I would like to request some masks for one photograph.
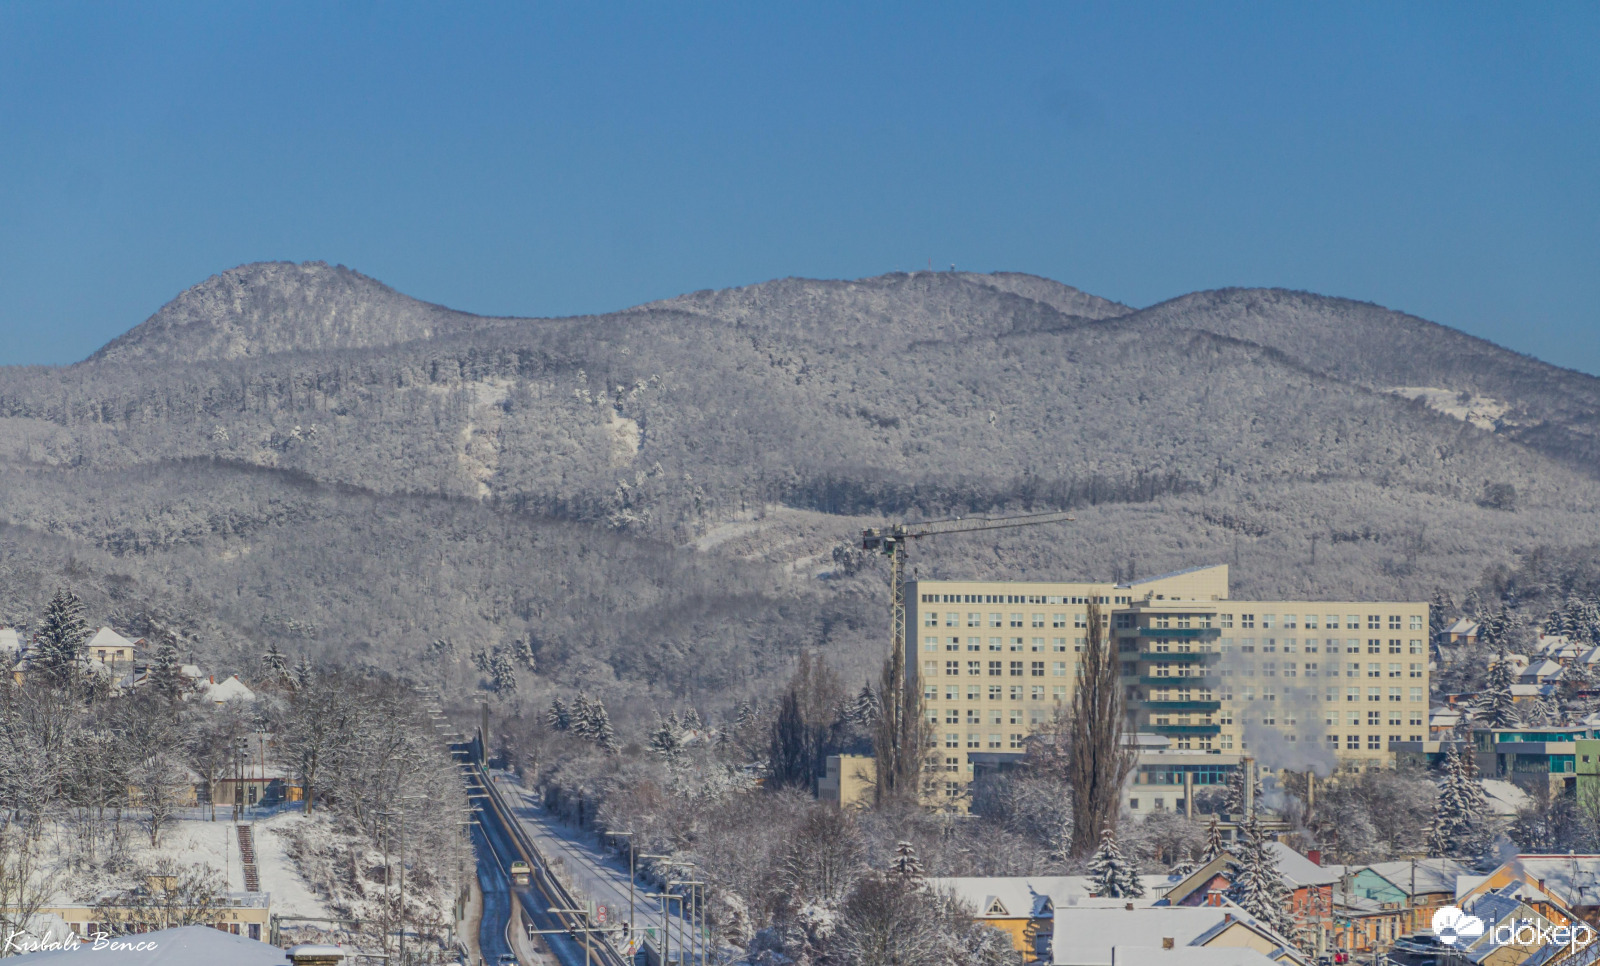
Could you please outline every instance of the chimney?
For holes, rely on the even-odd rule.
[[[1163,937],[1162,942],[1162,948],[1166,950],[1170,950],[1175,948],[1175,941],[1174,937]]]
[[[300,944],[287,950],[287,961],[294,966],[341,966],[346,956],[340,947],[327,944]]]
[[[1231,923],[1233,920],[1232,912],[1224,914],[1224,923]]]
[[[1130,902],[1125,904],[1125,910],[1130,911],[1134,910],[1134,904]]]
[[[1306,852],[1306,857],[1315,864],[1320,867],[1322,864],[1322,854],[1320,850],[1313,849]]]

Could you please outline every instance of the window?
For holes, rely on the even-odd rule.
[[[1074,615],[1074,628],[1087,628],[1087,614],[1079,613]]]
[[[1392,678],[1397,678],[1402,676],[1402,667],[1400,663],[1396,662],[1391,662],[1388,666],[1388,676]]]
[[[1367,744],[1368,750],[1383,750],[1382,737],[1376,734],[1368,735]]]
[[[1307,629],[1317,629],[1319,625],[1318,616],[1313,614],[1308,614],[1305,617],[1303,626]]]
[[[1019,661],[1010,661],[1010,676],[1022,676],[1023,672],[1023,662]]]
[[[1264,614],[1261,618],[1261,627],[1264,629],[1271,629],[1277,626],[1277,616],[1273,614]]]
[[[1382,652],[1382,643],[1381,639],[1368,639],[1367,644],[1367,652],[1370,654],[1378,654]]]
[[[1044,676],[1045,670],[1045,665],[1043,661],[1033,661],[1030,665],[1030,672],[1031,676]]]
[[[1221,614],[1219,616],[1221,628],[1230,629],[1234,626],[1233,620],[1234,621],[1233,615],[1229,614]]]
[[[1393,630],[1400,630],[1402,619],[1400,615],[1389,615],[1388,620],[1388,629]]]
[[[976,733],[968,733],[967,738],[967,748],[982,748],[982,743],[981,735]]]
[[[1244,614],[1240,616],[1240,628],[1253,628],[1255,625],[1255,616],[1252,614]]]
[[[1002,672],[1002,661],[988,661],[988,672],[990,676],[1001,676]]]
[[[1129,798],[1129,806],[1130,810],[1137,811],[1139,808],[1139,798]]]
[[[1402,653],[1401,648],[1402,641],[1399,639],[1389,639],[1388,644],[1389,654],[1398,654]]]
[[[924,639],[924,647],[925,651],[938,651],[939,638],[936,636],[926,636]]]
[[[1062,677],[1066,675],[1066,662],[1062,661],[1051,662],[1052,676]]]
[[[1066,618],[1064,613],[1054,613],[1052,616],[1051,626],[1055,628],[1064,628],[1066,625]]]
[[[960,738],[959,734],[951,733],[947,733],[945,744],[947,748],[960,748]]]
[[[934,627],[938,626],[938,612],[927,612],[924,617],[924,626]]]
[[[1361,690],[1359,687],[1346,688],[1346,702],[1355,702],[1360,700]]]
[[[929,701],[936,700],[938,696],[937,686],[933,685],[924,685],[923,697],[925,701]]]
[[[967,627],[982,627],[982,613],[967,613]]]
[[[1360,750],[1360,736],[1355,734],[1349,734],[1346,738],[1346,750]]]
[[[982,675],[982,662],[976,661],[968,661],[967,666],[968,674],[974,676]]]
[[[1066,639],[1063,637],[1052,638],[1052,650],[1056,652],[1066,652]]]
[[[1045,618],[1043,613],[1033,613],[1031,616],[1031,626],[1037,628],[1041,628],[1045,626]]]
[[[1401,702],[1402,698],[1401,693],[1402,689],[1398,687],[1390,687],[1388,690],[1388,699],[1392,702]]]
[[[1372,702],[1377,702],[1382,700],[1381,695],[1382,689],[1377,687],[1368,687],[1367,701]]]
[[[1359,615],[1346,615],[1345,620],[1345,627],[1348,629],[1358,629],[1361,625],[1361,621]]]
[[[1119,629],[1131,629],[1135,627],[1134,619],[1134,615],[1128,614],[1117,614],[1115,617],[1115,626]],[[1065,626],[1064,622],[1054,626]],[[1057,616],[1064,617],[1064,615],[1058,615]]]
[[[1002,747],[1002,739],[1001,735],[991,733],[988,737],[988,747],[991,749],[998,749]]]
[[[950,684],[946,686],[945,699],[949,701],[957,701],[960,697],[960,690],[958,685]]]
[[[992,684],[988,686],[988,699],[994,701],[998,701],[1002,699],[1003,691],[1003,686],[996,684]]]
[[[952,637],[947,639],[946,650],[953,651],[959,651],[960,649],[959,637]]]
[[[1367,677],[1372,678],[1378,678],[1382,676],[1382,665],[1376,662],[1368,663]]]
[[[1413,727],[1420,727],[1423,723],[1422,715],[1420,711],[1413,710],[1409,714],[1408,724]]]
[[[1412,614],[1409,618],[1409,630],[1420,630],[1424,629],[1424,618],[1420,615]]]
[[[1019,637],[1013,637],[1009,639],[1010,644],[1009,646],[1011,651],[1016,652],[1020,652],[1023,647],[1023,638]]]
[[[1042,701],[1044,697],[1044,686],[1032,686],[1030,689],[1030,699],[1033,701]]]
[[[946,709],[945,721],[949,724],[960,724],[960,714],[959,709],[953,707]]]
[[[1052,700],[1056,703],[1060,703],[1064,702],[1066,695],[1066,686],[1052,686],[1051,692],[1052,694]]]
[[[1371,630],[1380,629],[1382,625],[1381,615],[1367,615],[1367,629]]]
[[[1012,613],[1010,616],[1010,626],[1016,628],[1023,626],[1023,615],[1020,613]]]
[[[981,686],[977,685],[969,685],[967,688],[967,700],[974,702],[981,700],[982,692]]]
[[[1346,719],[1349,726],[1354,727],[1361,725],[1361,712],[1357,711],[1348,711]]]
[[[1002,615],[998,613],[989,613],[989,627],[1002,627]]]
[[[1035,637],[1031,639],[1030,648],[1033,652],[1042,652],[1044,649],[1044,638],[1040,637]]]
[[[1330,750],[1337,751],[1339,744],[1339,736],[1336,734],[1328,734],[1326,737]]]
[[[938,662],[931,661],[924,662],[924,673],[929,676],[937,675]]]
[[[1410,654],[1419,655],[1423,653],[1423,642],[1417,639],[1409,640],[1409,645],[1408,650]]]
[[[958,627],[960,623],[960,613],[952,611],[946,613],[946,626],[951,627]]]
[[[998,637],[989,637],[988,642],[990,651],[1002,651],[1002,639]]]
[[[1413,687],[1409,689],[1409,700],[1412,702],[1419,702],[1423,700],[1423,689],[1419,687]]]
[[[1360,653],[1361,649],[1359,639],[1347,639],[1345,648],[1347,653]]]

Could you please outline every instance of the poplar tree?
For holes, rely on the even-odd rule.
[[[1108,642],[1102,612],[1096,603],[1087,606],[1087,635],[1072,702],[1071,738],[1068,770],[1072,794],[1074,856],[1092,855],[1099,847],[1099,837],[1107,830],[1115,831],[1122,789],[1135,763],[1135,753],[1124,743],[1125,714],[1118,659],[1113,646]]]

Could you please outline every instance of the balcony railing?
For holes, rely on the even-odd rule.
[[[1181,651],[1173,652],[1165,652],[1145,651],[1139,653],[1139,660],[1149,662],[1182,663],[1199,663],[1221,658],[1219,654],[1204,652]]]
[[[1185,666],[1173,669],[1176,672],[1186,671],[1191,673],[1186,674],[1176,673],[1169,675],[1142,675],[1137,678],[1140,683],[1146,685],[1186,685],[1196,687],[1215,687],[1220,681],[1219,677],[1202,669]]]
[[[1118,631],[1119,636],[1163,639],[1210,640],[1220,637],[1220,628],[1175,628],[1139,627],[1131,629],[1122,629]]]
[[[1167,712],[1214,712],[1220,710],[1221,702],[1213,700],[1147,700],[1141,703],[1153,710]]]
[[[1153,724],[1149,726],[1152,731],[1163,734],[1188,735],[1216,735],[1220,733],[1221,726],[1216,724],[1164,725]]]

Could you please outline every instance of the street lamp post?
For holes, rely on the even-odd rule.
[[[670,904],[671,900],[678,900],[681,904],[682,896],[669,892],[649,893],[645,897],[660,899],[662,911],[662,944],[661,959],[663,966],[670,966]]]
[[[698,899],[700,895],[698,890],[706,884],[702,881],[694,880],[670,880],[668,886],[687,886],[690,890],[689,895],[690,903],[687,917],[690,928],[690,951],[691,963],[696,957],[697,951],[701,963],[705,963],[705,946],[697,921]]]
[[[629,831],[608,833],[613,837],[624,838],[628,839],[629,863],[629,932],[630,948],[634,944],[635,922],[635,856],[634,831]]]
[[[584,939],[585,966],[592,966],[590,939],[591,930],[588,918],[587,910],[551,907],[548,911],[553,914],[568,914],[582,917],[582,928]]]

